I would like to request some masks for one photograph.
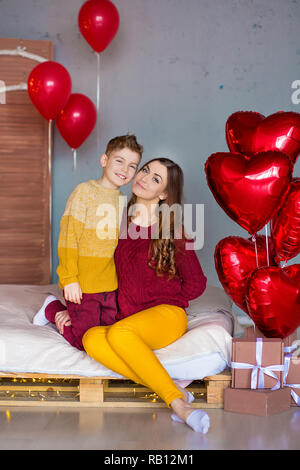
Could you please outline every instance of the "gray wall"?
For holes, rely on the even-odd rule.
[[[55,130],[53,173],[52,239],[53,243],[53,281],[56,282],[57,255],[56,250],[60,221],[68,195],[79,182],[101,176],[98,160],[109,138],[129,131],[134,132],[145,147],[144,161],[155,156],[170,156],[183,167],[185,175],[185,202],[205,204],[205,245],[198,255],[211,284],[220,285],[214,267],[213,256],[215,245],[222,238],[229,235],[247,236],[246,232],[236,224],[219,208],[207,186],[204,171],[204,163],[210,154],[219,151],[227,151],[224,129],[227,117],[237,110],[252,110],[268,115],[280,110],[300,112],[300,106],[291,102],[291,83],[300,77],[300,0],[113,0],[120,13],[120,29],[114,41],[101,55],[101,93],[99,130],[100,146],[97,150],[97,131],[79,148],[77,173],[72,171],[71,150]],[[86,93],[96,104],[96,55],[80,35],[77,24],[77,14],[84,0],[0,0],[0,36],[52,40],[55,46],[55,59],[66,67],[72,76],[73,92]],[[294,172],[300,176],[300,157]],[[130,187],[124,192],[129,194]]]

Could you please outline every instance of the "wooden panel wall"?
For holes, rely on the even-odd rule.
[[[48,121],[42,117],[30,101],[27,91],[10,91],[6,93],[6,104],[0,104],[0,284],[50,284],[51,268],[51,161],[48,157]],[[31,71],[39,62],[19,56],[0,55],[0,80],[4,81],[6,85],[15,85],[21,82],[27,83],[28,76]],[[27,51],[41,56],[49,60],[53,60],[53,46],[51,42],[34,40],[18,39],[0,39],[0,49],[15,49],[18,45],[25,46]]]

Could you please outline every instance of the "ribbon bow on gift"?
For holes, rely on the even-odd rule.
[[[289,371],[290,364],[290,360],[292,356],[292,354],[289,354],[285,356],[284,365],[284,376],[283,383],[285,387],[300,389],[300,384],[290,384],[286,383],[287,376]],[[292,391],[291,389],[291,395],[297,406],[300,406],[300,398],[293,389]]]
[[[243,363],[237,362],[231,362],[231,367],[237,369],[252,369],[251,376],[251,389],[264,389],[264,375],[268,375],[276,380],[276,383],[271,390],[275,390],[279,389],[281,384],[280,379],[275,373],[277,371],[279,372],[284,371],[284,365],[271,365],[263,367],[262,364],[262,356],[263,342],[262,338],[256,338],[256,364]]]

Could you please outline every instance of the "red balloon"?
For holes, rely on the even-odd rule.
[[[73,149],[79,148],[91,133],[95,126],[97,118],[97,112],[94,104],[86,95],[75,93],[71,94],[70,98],[65,108],[61,110],[55,122],[60,133],[69,146]]]
[[[289,192],[282,207],[278,213],[273,219],[271,223],[271,233],[277,253],[277,261],[287,261],[296,256],[300,253],[300,178],[294,178],[291,183]]]
[[[264,267],[257,270],[251,275],[248,282],[246,295],[249,314],[257,327],[266,337],[275,337],[284,338],[294,332],[300,325],[300,264],[296,264],[283,269],[279,267]]]
[[[278,151],[271,151],[257,154],[250,159],[241,154],[227,153],[216,153],[211,155],[206,162],[205,169],[208,184],[217,202],[230,217],[252,235],[262,229],[275,214],[283,203],[284,198],[288,191],[293,169],[293,165],[289,157]]]
[[[71,93],[72,83],[70,75],[64,66],[54,61],[45,61],[36,66],[29,75],[28,80],[28,93],[31,100],[34,105],[46,120],[51,120],[56,118],[62,108],[66,105]]]
[[[88,0],[81,6],[78,16],[78,23],[80,31],[84,38],[95,51],[99,53],[106,49],[117,33],[119,26],[119,14],[117,9],[111,1],[107,0]]]
[[[226,122],[226,140],[230,151],[245,154],[250,157],[256,153],[274,150],[278,150],[289,156],[295,164],[300,151],[300,114],[295,112],[278,112],[267,117],[255,112],[240,111],[231,115]]]
[[[266,236],[259,235],[256,238],[257,257],[256,255],[255,244],[251,239],[249,240],[235,236],[230,236],[223,239],[216,245],[214,258],[216,270],[220,281],[225,291],[235,304],[247,313],[248,311],[246,300],[246,291],[248,276],[259,267],[271,265],[276,265],[274,259],[275,254],[272,240],[268,237],[268,247],[269,261],[267,256],[266,241]]]
[[[239,153],[243,154],[247,156],[253,154],[253,151],[251,145],[252,142],[251,139],[259,123],[260,123],[266,118],[261,114],[256,112],[248,111],[240,111],[233,114],[227,119],[226,126],[226,139],[228,147],[230,152]]]

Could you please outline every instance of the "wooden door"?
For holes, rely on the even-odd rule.
[[[48,121],[42,117],[30,101],[27,90],[7,92],[0,102],[0,284],[50,284],[51,270],[51,162],[48,150]],[[0,84],[4,82],[6,86],[27,82],[28,75],[39,62],[21,56],[0,55]],[[53,60],[53,44],[47,41],[12,39],[0,39],[0,50],[12,50],[19,46],[25,46],[27,52],[36,54],[49,60]]]

